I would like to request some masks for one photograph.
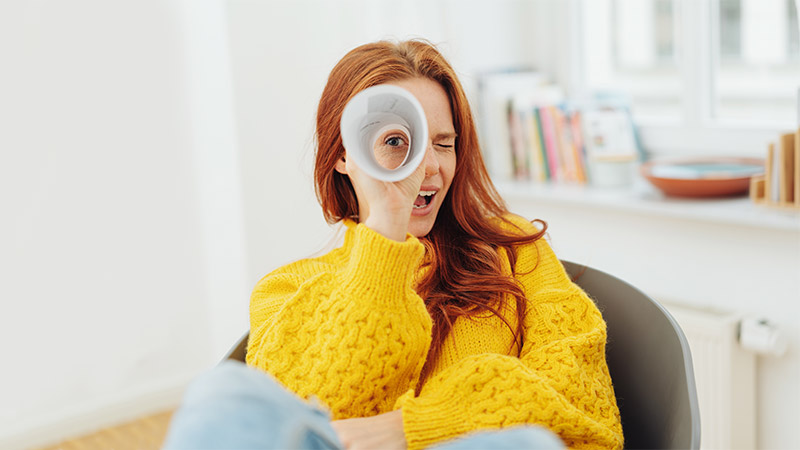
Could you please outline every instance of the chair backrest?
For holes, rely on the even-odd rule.
[[[246,361],[246,352],[249,336],[249,330],[234,344],[223,358],[223,360],[232,360],[239,361],[245,363]]]
[[[628,283],[598,270],[567,261],[561,261],[566,270],[578,285],[582,287],[596,303],[607,323],[608,334],[607,359],[621,415],[626,448],[647,449],[699,449],[700,437],[700,419],[691,354],[687,341],[679,325],[661,305]],[[244,362],[249,334],[245,333],[234,345],[224,358]]]
[[[679,325],[664,307],[628,283],[601,271],[567,261],[561,261],[567,272],[573,279],[596,303],[607,323],[608,336],[607,359],[621,415],[626,448],[649,449],[698,449],[700,442],[700,417],[691,355],[687,340]]]

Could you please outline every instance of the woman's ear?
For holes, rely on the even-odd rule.
[[[335,169],[336,171],[342,174],[347,175],[346,165],[346,161],[345,156],[343,156],[336,162]]]

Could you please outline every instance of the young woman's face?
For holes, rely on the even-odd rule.
[[[417,237],[425,236],[430,232],[453,179],[456,163],[455,142],[456,138],[449,98],[445,90],[439,83],[427,78],[413,78],[389,83],[405,89],[415,96],[422,106],[428,122],[429,140],[425,158],[422,163],[425,167],[425,177],[411,214],[408,232]]]

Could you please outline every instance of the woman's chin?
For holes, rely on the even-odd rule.
[[[409,223],[408,232],[412,235],[418,238],[426,236],[432,230],[436,217],[436,210],[431,213],[423,216],[418,216],[412,215]]]

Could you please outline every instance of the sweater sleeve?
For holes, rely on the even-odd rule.
[[[431,322],[422,300],[414,291],[412,283],[424,251],[422,244],[412,236],[402,243],[389,240],[361,224],[349,231],[342,258],[321,264],[306,260],[281,268],[259,281],[251,297],[251,328],[247,356],[248,364],[269,372],[288,388],[304,398],[314,396],[330,408],[334,419],[369,416],[390,411],[398,397],[416,384],[430,344]]]
[[[524,327],[524,344],[519,358],[497,354],[482,354],[468,357],[449,367],[427,382],[417,398],[408,393],[398,403],[403,409],[404,428],[410,449],[417,449],[476,430],[506,427],[521,424],[539,424],[553,431],[571,448],[593,448],[614,449],[622,447],[623,440],[619,414],[605,358],[606,328],[600,313],[590,298],[571,281],[547,243],[541,239],[518,249],[516,273],[529,301]]]

